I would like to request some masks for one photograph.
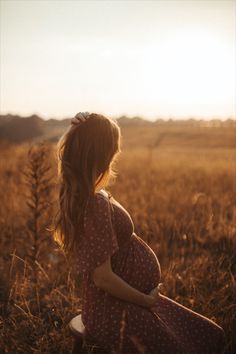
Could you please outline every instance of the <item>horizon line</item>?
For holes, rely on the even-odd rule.
[[[171,120],[195,120],[200,121],[198,120],[208,121],[217,120],[221,121],[232,120],[236,120],[236,115],[234,116],[230,115],[224,116],[225,117],[213,115],[209,117],[196,116],[192,115],[184,116],[176,115],[168,115],[158,116],[157,114],[157,118],[151,119],[142,115],[137,115],[137,114],[132,116],[124,114],[117,115],[113,115],[105,114],[98,112],[90,112],[93,113],[101,114],[103,115],[113,119],[118,119],[123,118],[132,119],[137,118],[150,122],[154,122],[157,120],[162,120],[166,121]],[[70,115],[59,118],[54,116],[46,117],[38,113],[34,112],[31,114],[24,115],[17,113],[4,113],[0,112],[0,116],[17,116],[23,118],[30,118],[28,117],[36,116],[46,121],[52,119],[56,120],[61,121],[61,120],[70,119],[74,116]]]

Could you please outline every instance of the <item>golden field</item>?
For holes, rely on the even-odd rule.
[[[212,319],[224,328],[227,338],[226,353],[236,353],[236,174],[236,135],[235,126],[191,126],[143,125],[121,127],[122,135],[122,152],[117,162],[118,177],[107,189],[129,212],[134,222],[136,233],[146,241],[154,250],[160,262],[162,270],[163,294]],[[41,146],[27,143],[19,145],[1,143],[0,176],[0,228],[1,232],[0,245],[0,295],[1,301],[0,324],[0,346],[5,353],[70,353],[72,346],[72,338],[67,327],[68,321],[81,310],[80,295],[80,282],[76,279],[68,261],[52,240],[49,228],[57,201],[57,173],[55,143],[46,143]],[[32,145],[34,150],[28,153]]]

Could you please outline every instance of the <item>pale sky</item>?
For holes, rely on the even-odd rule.
[[[6,0],[1,2],[0,53],[0,73],[1,77],[0,98],[0,108],[2,114],[10,113],[24,115],[37,114],[46,119],[70,117],[81,111],[95,112],[114,117],[125,115],[131,117],[137,115],[146,119],[191,117],[210,118],[236,118],[236,1],[218,0],[161,0],[146,1],[122,0],[72,1],[42,0],[14,1]]]

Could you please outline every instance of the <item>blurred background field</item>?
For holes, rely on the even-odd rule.
[[[183,122],[179,121],[158,121],[151,123],[138,118],[127,121],[124,116],[118,120],[122,134],[122,151],[116,166],[118,173],[117,179],[108,189],[112,194],[130,213],[135,225],[135,232],[152,247],[159,259],[162,270],[163,293],[184,305],[212,319],[224,328],[227,338],[226,353],[233,354],[236,350],[236,160],[236,123],[232,121],[222,122],[218,121],[204,122],[191,120]],[[23,138],[21,142],[17,142],[10,138],[1,140],[0,177],[0,293],[1,298],[0,329],[0,346],[5,353],[69,353],[72,346],[72,340],[67,327],[69,320],[81,311],[80,294],[80,282],[69,262],[54,243],[48,230],[54,214],[57,200],[57,188],[56,141],[68,125],[68,120],[58,122],[51,120],[44,124],[41,133],[34,136]],[[13,124],[12,117],[0,124]]]

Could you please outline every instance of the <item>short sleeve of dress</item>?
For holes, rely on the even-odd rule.
[[[77,271],[81,274],[90,274],[95,268],[103,263],[119,249],[118,243],[112,221],[112,212],[110,202],[107,197],[106,197],[98,193],[90,199],[87,204],[85,209],[83,223],[83,236],[79,252],[77,256],[78,263],[77,264]]]

